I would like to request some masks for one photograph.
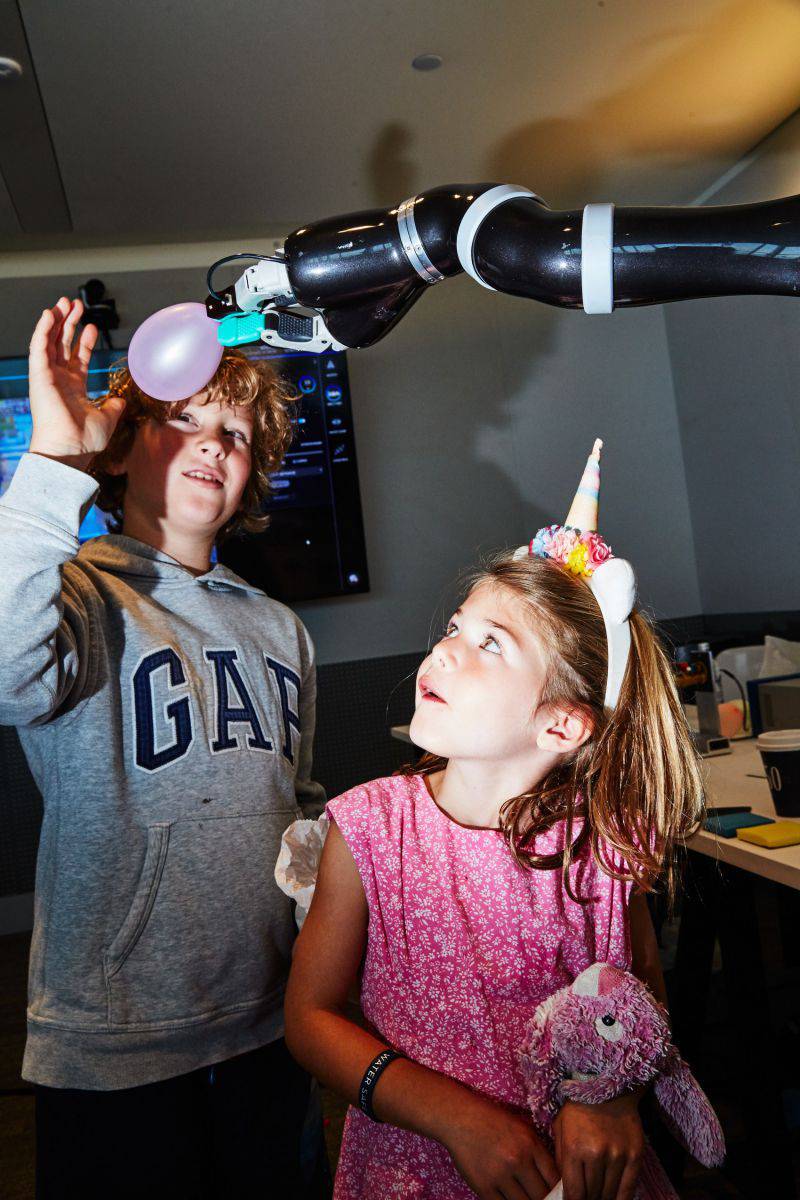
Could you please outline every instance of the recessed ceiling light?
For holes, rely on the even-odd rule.
[[[437,69],[442,65],[443,61],[441,55],[427,53],[416,56],[412,61],[412,67],[417,70],[422,71],[429,71]]]
[[[17,61],[8,57],[0,56],[0,80],[2,80],[21,77],[23,70],[21,64]]]

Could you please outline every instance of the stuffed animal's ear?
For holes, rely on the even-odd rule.
[[[558,1087],[561,1077],[561,1069],[553,1054],[550,1029],[548,1023],[549,1009],[545,1001],[527,1027],[523,1044],[519,1054],[528,1104],[534,1124],[539,1130],[548,1130],[559,1108]]]
[[[558,1091],[561,1078],[560,1070],[551,1064],[546,1067],[533,1068],[525,1072],[525,1080],[527,1101],[533,1123],[540,1132],[549,1133],[553,1121],[560,1107]]]
[[[654,1082],[654,1095],[666,1123],[680,1142],[702,1165],[709,1167],[720,1165],[725,1158],[725,1146],[724,1137],[717,1117],[707,1097],[695,1079],[687,1065],[676,1050]]]

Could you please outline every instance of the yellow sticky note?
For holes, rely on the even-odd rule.
[[[788,821],[778,821],[771,824],[737,829],[736,836],[741,840],[767,848],[780,848],[793,845],[800,844],[800,822]]]

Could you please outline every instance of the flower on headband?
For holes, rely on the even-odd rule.
[[[614,557],[612,550],[598,533],[591,533],[583,536],[588,552],[588,558],[587,565],[591,574],[592,572],[605,562]]]
[[[581,532],[578,528],[552,525],[540,529],[530,543],[529,553],[538,557],[549,558],[565,566],[571,573],[589,579],[600,565],[614,557],[610,548],[597,532]]]
[[[547,548],[548,556],[564,564],[568,561],[569,556],[579,541],[579,530],[562,527],[557,527],[550,540],[550,544]]]
[[[577,543],[569,554],[565,565],[569,571],[576,575],[583,575],[587,576],[592,573],[588,568],[589,549],[583,541]]]
[[[552,542],[553,535],[560,527],[556,525],[552,525],[540,529],[531,541],[529,549],[529,554],[539,557],[550,557],[549,548]]]

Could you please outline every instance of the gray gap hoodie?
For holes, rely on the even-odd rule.
[[[291,907],[273,880],[282,831],[299,815],[317,815],[325,796],[310,779],[315,697],[313,646],[296,615],[219,564],[199,578],[153,547],[114,534],[78,546],[78,527],[97,490],[89,475],[39,456],[25,455],[0,505],[0,723],[15,725],[44,802],[29,980],[28,1037],[23,1066],[25,1079],[55,1087],[116,1089],[174,1076],[263,1045],[283,1034],[282,1004],[293,939]]]

